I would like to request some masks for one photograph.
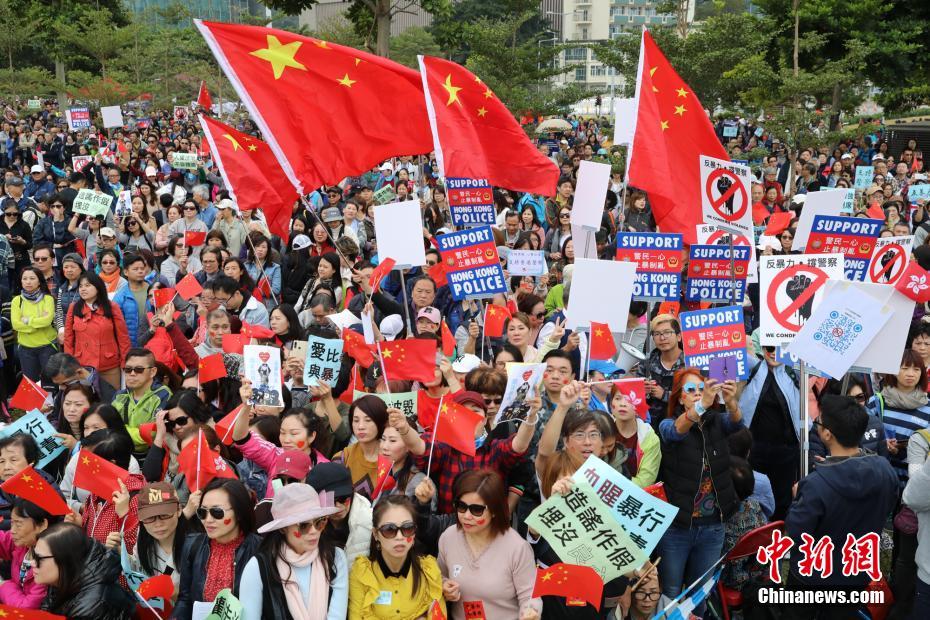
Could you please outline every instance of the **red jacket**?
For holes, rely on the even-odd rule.
[[[81,316],[74,317],[75,304],[71,306],[66,317],[64,342],[65,352],[77,358],[83,366],[91,366],[102,372],[120,366],[131,345],[126,324],[119,306],[111,303],[113,321],[105,317],[99,305],[93,312],[85,305]],[[104,304],[110,301],[105,299]]]

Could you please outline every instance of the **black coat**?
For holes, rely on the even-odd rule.
[[[205,533],[189,534],[182,550],[180,563],[177,567],[180,573],[179,596],[171,618],[190,620],[194,601],[202,601],[210,553],[209,540]],[[255,553],[261,541],[257,534],[248,534],[235,553],[234,567],[235,575],[233,594],[238,595],[240,578],[247,563]]]
[[[88,539],[84,562],[76,581],[76,593],[60,602],[56,600],[58,592],[56,588],[49,588],[41,607],[43,610],[66,617],[70,620],[129,620],[133,615],[136,604],[132,595],[121,587],[118,581],[121,574],[119,555],[111,552],[95,541]]]

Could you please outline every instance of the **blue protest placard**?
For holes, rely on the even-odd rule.
[[[489,225],[437,236],[439,249],[445,268],[448,284],[454,300],[489,298],[498,293],[507,293],[507,287],[494,240],[493,234]]]
[[[735,245],[731,248],[725,245],[692,245],[690,249],[686,301],[723,302],[741,303],[745,293],[751,247],[743,245]],[[733,260],[731,266],[731,255]]]
[[[596,456],[590,456],[574,474],[573,479],[578,482],[585,481],[589,483],[597,495],[611,510],[612,515],[629,535],[634,544],[646,554],[650,554],[671,524],[679,509],[646,492]]]
[[[724,125],[722,133],[724,137],[737,137],[738,127],[734,124]]]
[[[856,190],[853,188],[849,188],[843,201],[840,213],[843,214],[853,215],[855,207],[855,194]]]
[[[618,232],[617,239],[616,260],[636,263],[636,280],[633,290],[633,299],[651,301],[677,301],[680,296],[682,273],[683,239],[681,234]]]
[[[325,383],[332,388],[338,379],[342,360],[343,343],[342,339],[326,339],[308,335],[307,340],[307,352],[304,370],[304,384],[308,386],[316,386],[320,382]]]
[[[54,436],[56,432],[46,417],[37,410],[32,410],[0,431],[0,438],[5,438],[17,434],[28,434],[34,438],[39,448],[39,457],[36,467],[41,469],[59,455],[65,448],[59,439]]]
[[[494,225],[496,221],[496,215],[491,187],[486,179],[454,178],[447,178],[446,182],[447,194],[453,225],[459,228],[486,225]]]
[[[856,166],[855,173],[854,188],[864,190],[868,189],[872,184],[874,176],[874,166]]]
[[[930,183],[922,183],[915,185],[910,185],[907,192],[909,202],[912,204],[916,204],[918,200],[930,200]]]
[[[839,253],[844,255],[846,279],[850,281],[864,281],[879,232],[884,224],[883,220],[841,216],[815,215],[807,245],[807,252],[813,254],[824,254]]]
[[[746,336],[742,306],[729,306],[681,313],[679,318],[682,331],[682,347],[686,366],[692,366],[706,370],[710,368],[710,359],[718,357],[734,357],[736,361],[736,376],[730,378],[737,380],[745,380],[749,373],[746,350]]]

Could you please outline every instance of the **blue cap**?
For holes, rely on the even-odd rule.
[[[591,360],[589,363],[589,371],[596,371],[602,373],[605,377],[609,377],[615,373],[619,372],[621,369],[609,360]]]

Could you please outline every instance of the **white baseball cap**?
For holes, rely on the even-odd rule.
[[[44,167],[42,165],[36,164],[32,166],[31,165],[30,172],[33,173],[44,173],[45,171]]]
[[[383,318],[379,325],[379,329],[386,340],[393,340],[403,331],[404,325],[403,320],[399,314],[392,314]]]
[[[292,250],[301,250],[310,247],[312,243],[309,237],[300,233],[299,235],[295,236],[292,245]]]

